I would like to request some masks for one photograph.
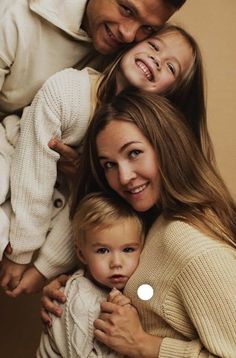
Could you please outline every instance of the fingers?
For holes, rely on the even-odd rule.
[[[55,151],[65,158],[69,160],[74,160],[78,158],[78,154],[76,150],[65,144],[61,141],[55,138],[53,138],[48,142],[48,146]]]
[[[47,328],[45,326],[51,327],[52,323],[52,320],[49,315],[47,311],[43,308],[42,307],[40,311],[40,315],[43,325],[43,329],[46,334],[47,332]]]
[[[6,248],[5,251],[5,253],[10,254],[8,255],[12,254],[13,251],[10,243],[9,243]]]
[[[120,292],[118,289],[114,288],[113,288],[111,292],[109,293],[107,301],[122,306],[131,304],[131,300]]]
[[[60,287],[65,287],[65,286],[67,282],[70,277],[69,275],[63,274],[64,275],[60,275],[57,279],[60,284]]]

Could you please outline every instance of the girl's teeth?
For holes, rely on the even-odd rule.
[[[153,75],[152,74],[148,68],[142,61],[138,60],[137,59],[136,63],[138,67],[142,70],[149,81],[151,81],[153,79]]]
[[[136,188],[132,190],[131,191],[132,194],[135,194],[140,192],[144,190],[146,186],[147,185],[143,185],[141,186]]]

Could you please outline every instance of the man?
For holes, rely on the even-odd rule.
[[[186,0],[73,0],[69,1],[57,0],[9,0],[2,0],[0,10],[0,111],[6,114],[16,112],[27,106],[46,79],[59,70],[73,66],[77,63],[80,69],[86,65],[99,68],[99,55],[92,52],[95,48],[98,53],[105,55],[105,59],[109,61],[109,55],[114,54],[123,48],[125,44],[140,41],[149,35],[168,19],[175,11],[183,5]],[[106,63],[103,58],[101,62]]]

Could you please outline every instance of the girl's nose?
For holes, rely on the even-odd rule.
[[[161,69],[161,59],[156,57],[157,56],[153,57],[155,56],[150,56],[150,57],[153,61],[158,69]]]

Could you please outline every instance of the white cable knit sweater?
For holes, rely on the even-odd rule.
[[[69,208],[65,209],[57,228],[58,238],[55,234],[47,247],[45,240],[50,224],[52,213],[52,200],[54,188],[57,177],[57,163],[59,155],[48,147],[49,138],[56,137],[62,139],[64,143],[74,146],[78,146],[86,131],[94,104],[93,99],[93,89],[90,84],[91,78],[99,78],[99,73],[94,70],[88,68],[81,71],[73,69],[67,69],[56,74],[49,79],[38,93],[30,106],[25,109],[21,122],[21,133],[13,160],[11,172],[11,197],[13,212],[11,219],[10,240],[13,250],[13,254],[7,256],[13,261],[21,264],[30,262],[34,251],[42,247],[43,257],[39,258],[41,268],[40,273],[50,259],[46,254],[51,250],[51,260],[55,260],[56,255],[57,265],[65,260],[66,248],[69,261],[75,255],[71,241],[71,227],[68,217]]]
[[[37,358],[44,358],[48,357],[53,358],[59,357],[70,358],[122,358],[123,355],[113,352],[95,339],[94,338],[94,328],[93,324],[96,318],[98,318],[100,311],[100,303],[106,300],[107,292],[97,286],[84,276],[83,270],[79,270],[73,275],[67,283],[64,292],[67,298],[66,304],[62,305],[63,311],[62,318],[52,316],[52,327],[48,330],[48,334],[42,333],[40,344],[37,354]]]

